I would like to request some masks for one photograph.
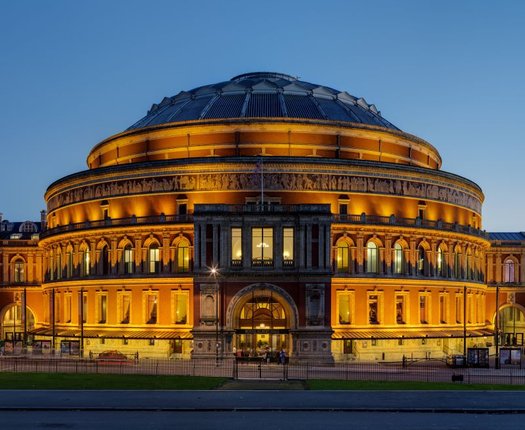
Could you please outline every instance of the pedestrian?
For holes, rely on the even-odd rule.
[[[281,349],[281,350],[279,354],[279,361],[282,365],[286,364],[286,353],[284,349]]]

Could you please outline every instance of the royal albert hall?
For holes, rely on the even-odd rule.
[[[11,223],[2,220],[0,317],[3,340],[58,352],[87,354],[113,350],[155,358],[202,358],[255,356],[284,349],[292,361],[400,360],[402,356],[439,357],[462,353],[466,347],[494,347],[496,316],[499,307],[501,344],[522,345],[525,328],[522,300],[525,236],[520,233],[488,233],[482,230],[483,193],[478,185],[460,176],[440,170],[442,160],[437,149],[423,139],[404,132],[382,117],[376,107],[345,92],[278,73],[249,73],[164,98],[130,128],[95,145],[86,158],[88,169],[59,179],[48,187],[45,197],[47,207],[40,222]]]

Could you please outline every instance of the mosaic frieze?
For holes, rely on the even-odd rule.
[[[297,173],[266,173],[264,177],[264,189],[278,191],[316,191],[369,193],[395,195],[446,202],[465,207],[479,213],[481,209],[481,202],[477,197],[463,191],[440,185],[399,179],[369,177],[350,175]],[[152,193],[186,192],[197,191],[234,191],[238,190],[249,191],[258,191],[261,187],[261,175],[252,173],[208,173],[206,174],[191,174],[177,175],[161,178],[148,178],[137,180],[117,180],[110,182],[80,187],[60,193],[49,199],[48,204],[49,211],[71,204],[89,200],[127,195],[136,195]]]

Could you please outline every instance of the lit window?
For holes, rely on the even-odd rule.
[[[123,324],[129,324],[130,322],[130,310],[131,298],[130,294],[121,294],[119,297],[120,323]]]
[[[107,296],[105,295],[99,295],[98,298],[98,314],[99,323],[106,323],[107,313]]]
[[[190,248],[190,244],[187,239],[183,239],[179,241],[177,248],[177,272],[189,272],[190,259],[189,252]]]
[[[351,324],[351,297],[349,293],[340,293],[338,296],[338,320],[339,324]]]
[[[444,270],[444,259],[443,250],[440,246],[440,248],[438,248],[437,259],[437,270],[438,276],[443,277],[445,277]]]
[[[231,258],[232,266],[242,266],[242,229],[237,227],[231,229]]]
[[[127,244],[124,249],[123,252],[123,270],[125,274],[133,274],[134,270],[134,256],[133,249],[131,245]]]
[[[340,272],[350,272],[350,245],[347,240],[341,239],[337,241],[337,254],[336,258],[337,270]]]
[[[393,270],[395,274],[399,275],[404,274],[405,270],[405,263],[404,252],[403,248],[400,243],[395,243],[394,248],[393,262],[394,264]]]
[[[379,300],[377,295],[370,295],[368,299],[369,322],[369,324],[379,324],[379,317],[378,313],[379,309]]]
[[[148,261],[147,259],[148,267],[148,273],[152,274],[155,273],[159,273],[160,271],[160,251],[158,247],[158,245],[154,244],[152,245],[151,245],[148,251]]]
[[[405,295],[396,295],[396,323],[399,324],[405,324],[406,322],[406,308],[405,299],[406,299]]]
[[[20,283],[25,282],[25,265],[23,260],[16,260],[14,263],[14,282],[16,283]]]
[[[283,228],[283,266],[294,266],[294,228]]]
[[[156,324],[157,322],[157,295],[155,294],[147,294],[146,301],[146,323],[149,324]]]
[[[508,283],[515,282],[515,265],[514,261],[510,258],[506,258],[504,262],[503,269],[503,282]]]
[[[187,324],[188,314],[188,294],[185,292],[175,292],[173,295],[173,320],[174,324]]]
[[[368,273],[379,273],[379,266],[378,249],[377,245],[373,242],[369,242],[367,245],[366,271]]]
[[[81,251],[81,275],[84,276],[89,276],[90,272],[90,252],[88,248],[85,248],[85,249]]]
[[[273,228],[266,228],[258,227],[256,228],[252,228],[252,265],[257,266],[273,266]]]

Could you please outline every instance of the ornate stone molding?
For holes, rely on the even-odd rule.
[[[360,175],[321,173],[292,173],[275,171],[264,174],[264,189],[275,191],[312,191],[346,193],[347,192],[377,194],[409,197],[444,202],[465,207],[478,213],[481,211],[481,202],[478,197],[465,191],[423,180],[419,181]],[[179,192],[212,191],[258,191],[261,187],[261,175],[253,172],[182,174],[160,177],[150,177],[139,179],[115,180],[94,185],[82,186],[53,195],[48,201],[48,210],[52,211],[71,204],[92,200],[122,196]]]

